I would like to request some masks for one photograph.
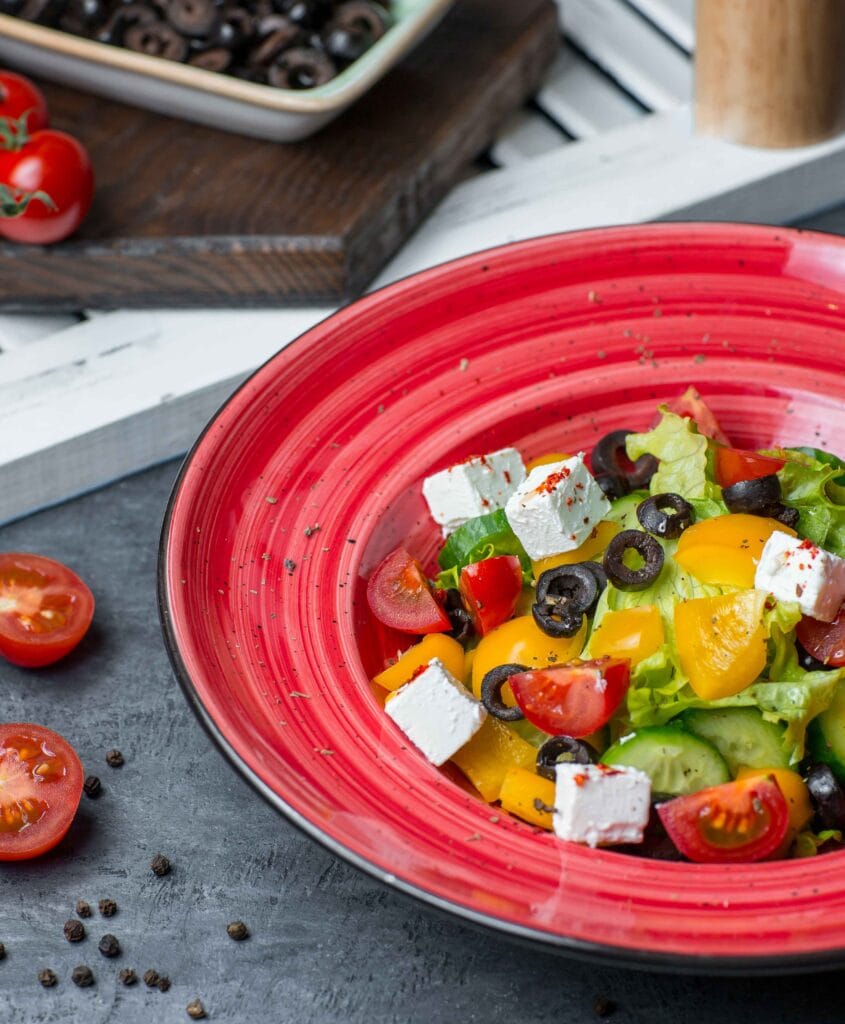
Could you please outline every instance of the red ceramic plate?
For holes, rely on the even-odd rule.
[[[845,446],[845,243],[833,237],[765,228],[717,225],[656,225],[547,237],[482,253],[401,281],[330,317],[271,360],[238,391],[208,427],[184,465],[164,526],[160,579],[163,620],[170,651],[189,700],[229,759],[275,807],[333,851],[394,887],[468,920],[570,952],[648,967],[733,972],[798,970],[845,962],[845,852],[798,861],[725,867],[655,862],[563,843],[489,807],[425,761],[388,720],[367,681],[378,660],[361,583],[377,562],[400,541],[424,560],[433,557],[439,537],[421,498],[422,477],[468,455],[515,443],[527,459],[548,450],[585,450],[613,427],[645,428],[659,403],[695,383],[738,445],[805,444]]]

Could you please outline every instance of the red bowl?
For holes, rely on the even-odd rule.
[[[467,455],[515,443],[528,459],[547,450],[585,450],[613,427],[644,428],[660,401],[695,383],[738,445],[805,444],[843,448],[845,429],[845,243],[836,238],[781,229],[720,225],[652,225],[547,237],[481,253],[400,281],[327,319],[267,363],[236,393],[206,429],[182,469],[164,524],[160,566],[160,598],[166,641],[187,698],[226,756],[271,804],[329,849],[393,887],[472,922],[564,951],[627,965],[727,973],[804,970],[845,963],[845,853],[767,864],[716,866],[657,862],[565,844],[490,807],[426,762],[389,721],[369,685],[377,650],[361,584],[377,561],[400,541],[424,559],[432,557],[439,538],[419,492],[422,477]]]

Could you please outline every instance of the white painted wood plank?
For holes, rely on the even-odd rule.
[[[79,318],[74,316],[51,315],[45,316],[30,314],[0,314],[0,352],[6,353],[41,340],[76,324]]]
[[[692,135],[688,107],[668,114],[654,115],[592,140],[576,143],[511,170],[496,171],[454,190],[389,266],[378,282],[383,283],[427,266],[481,249],[547,232],[694,215],[705,218],[738,216],[747,221],[783,223],[845,199],[845,135],[805,149],[767,150],[740,147],[714,139]]]
[[[690,101],[692,94],[692,65],[688,58],[621,0],[565,0],[560,8],[563,31],[581,49],[646,105],[654,110],[665,111]]]
[[[688,52],[692,51],[694,47],[695,21],[695,0],[628,0],[629,4],[636,8],[657,25],[680,46]]]
[[[500,167],[511,166],[555,150],[570,141],[567,136],[539,112],[530,108],[523,108],[509,117],[497,139],[490,150],[490,158]]]
[[[642,108],[614,82],[565,43],[536,98],[537,104],[552,118],[578,139],[590,138],[645,116]]]

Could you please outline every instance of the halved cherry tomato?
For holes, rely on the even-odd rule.
[[[28,553],[2,553],[0,557],[0,654],[12,663],[26,667],[38,667],[52,664],[74,649],[88,630],[94,613],[94,598],[89,588],[72,570],[52,559]]]
[[[628,689],[630,676],[630,662],[626,659],[601,658],[589,661],[576,662],[510,676],[509,683],[517,704],[529,722],[549,734],[583,737],[599,729],[608,722],[625,697]]]
[[[693,862],[704,863],[752,862],[764,859],[778,850],[786,835],[789,819],[788,805],[783,793],[771,778],[752,777],[704,789],[692,794],[676,798],[658,806],[658,814],[666,830],[680,852]]]
[[[0,70],[0,116],[17,120],[26,114],[26,127],[32,132],[48,127],[48,113],[46,101],[40,90],[29,80],[11,71]]]
[[[823,622],[804,616],[796,627],[796,635],[803,648],[815,659],[832,667],[845,667],[845,607],[843,607],[834,622],[830,623]]]
[[[519,558],[512,555],[490,557],[465,567],[461,572],[459,583],[460,593],[478,634],[482,636],[509,619],[512,615],[522,591],[522,572]]]
[[[785,465],[786,461],[762,455],[752,451],[720,446],[716,448],[715,467],[717,481],[721,487],[726,488],[740,482],[775,474]]]
[[[0,725],[0,861],[24,860],[38,856],[54,847],[66,834],[76,813],[82,793],[83,771],[79,758],[71,746],[59,735],[44,727],[26,723]]]
[[[367,586],[367,600],[373,614],[382,624],[406,633],[423,634],[449,631],[452,627],[450,620],[435,598],[420,565],[405,549],[400,547],[391,552],[376,568],[370,576]]]
[[[691,386],[679,397],[667,403],[669,410],[683,417],[693,419],[696,423],[700,433],[726,446],[730,446],[731,442],[722,429],[715,415],[703,399],[695,387]]]

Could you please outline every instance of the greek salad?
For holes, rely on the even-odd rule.
[[[810,448],[741,449],[734,447],[697,391],[693,389],[660,410],[650,430],[615,430],[585,453],[550,452],[526,462],[512,447],[466,459],[424,479],[421,493],[445,540],[429,573],[401,546],[382,560],[366,582],[370,611],[393,646],[374,680],[388,716],[433,765],[456,768],[483,799],[562,840],[655,857],[719,863],[803,856],[837,848],[845,831],[845,462],[827,451]]]

